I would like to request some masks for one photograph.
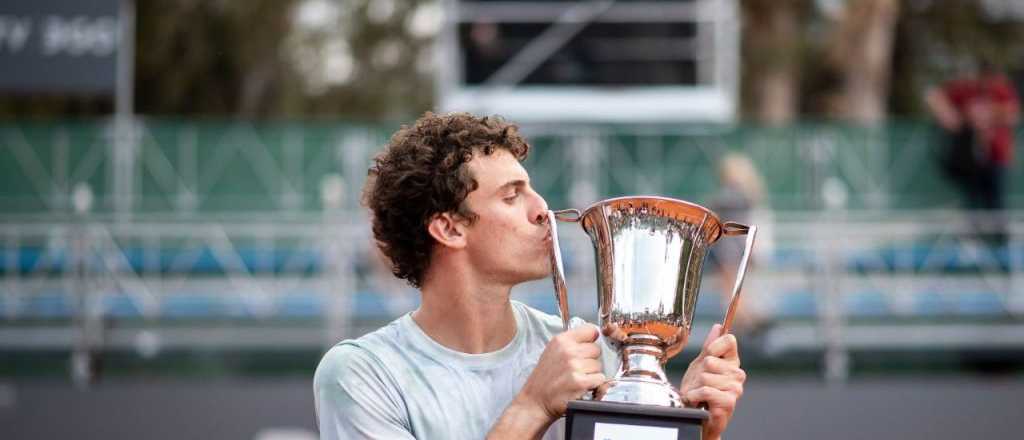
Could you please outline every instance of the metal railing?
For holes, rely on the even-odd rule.
[[[0,223],[3,252],[0,283],[0,345],[5,349],[70,349],[81,354],[107,349],[151,350],[153,344],[171,348],[222,347],[272,349],[327,346],[344,337],[357,336],[415,307],[419,294],[395,280],[375,258],[364,219],[337,212],[325,215],[286,219],[223,219],[205,222],[156,220],[121,223],[113,219],[83,218],[77,222]],[[844,378],[849,351],[905,347],[1024,347],[1024,283],[1024,244],[1020,239],[1024,221],[1022,213],[1009,214],[1006,244],[993,245],[979,239],[969,217],[958,211],[917,211],[903,213],[883,212],[779,213],[762,236],[775,244],[760,254],[747,289],[749,303],[775,324],[765,341],[767,351],[779,355],[802,350],[822,351],[829,377]],[[580,232],[566,231],[564,241],[574,313],[595,320],[594,270],[589,240]],[[554,313],[550,282],[543,280],[518,287],[515,297]],[[716,276],[707,268],[699,319],[718,319],[720,312]],[[225,318],[238,328],[225,330]]]
[[[188,122],[148,119],[136,124],[135,153],[114,158],[110,131],[103,123],[0,123],[0,346],[9,349],[71,349],[80,354],[115,347],[151,352],[154,347],[231,346],[267,349],[278,347],[317,347],[360,333],[415,306],[417,293],[395,280],[375,258],[364,217],[355,197],[371,157],[394,128],[345,124]],[[869,129],[833,124],[808,124],[787,128],[710,125],[532,125],[523,128],[534,149],[526,163],[534,185],[554,207],[582,207],[603,197],[651,192],[704,203],[716,189],[715,162],[727,151],[742,151],[754,160],[767,182],[775,218],[762,236],[776,245],[762,255],[748,288],[750,299],[778,323],[764,341],[770,353],[812,349],[825,354],[828,377],[840,379],[848,373],[848,353],[865,348],[912,346],[1021,346],[1022,277],[1021,211],[1005,212],[1006,243],[995,247],[981,238],[972,216],[954,209],[958,200],[933,161],[937,139],[927,123],[897,122]],[[576,312],[593,320],[593,260],[585,236],[568,232],[565,243],[571,292],[578,292]],[[553,312],[549,282],[536,282],[517,289],[517,297]],[[716,278],[707,273],[700,315],[706,320],[718,317]],[[1019,207],[1024,182],[1017,180],[1009,187],[1009,207]],[[237,330],[225,330],[222,319],[232,320]],[[167,325],[176,319],[189,325]]]

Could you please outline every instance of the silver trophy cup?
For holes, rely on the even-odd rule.
[[[728,330],[735,311],[757,227],[721,221],[713,212],[699,205],[669,198],[644,196],[615,198],[599,202],[582,211],[573,209],[549,212],[552,240],[552,273],[559,310],[567,329],[569,316],[567,296],[556,225],[557,221],[579,222],[595,247],[599,322],[602,333],[619,350],[620,362],[616,376],[593,391],[593,399],[599,401],[656,405],[668,407],[682,407],[683,403],[675,387],[668,382],[663,368],[666,361],[680,352],[688,341],[700,287],[702,266],[710,246],[723,235],[748,235],[724,324]]]

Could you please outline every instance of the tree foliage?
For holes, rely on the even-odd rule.
[[[135,109],[139,114],[260,118],[339,118],[365,120],[407,120],[430,108],[434,102],[433,29],[422,29],[422,23],[440,20],[423,13],[438,10],[438,0],[137,0]],[[743,117],[771,123],[788,123],[802,117],[831,117],[861,119],[865,111],[886,114],[921,115],[920,96],[926,86],[957,74],[961,67],[984,59],[1010,69],[1019,68],[1024,54],[1024,27],[1020,18],[992,17],[979,0],[740,0],[743,16],[741,89]],[[0,118],[97,116],[113,113],[113,96],[0,95]]]
[[[305,0],[137,0],[135,80],[135,109],[138,114],[264,118],[342,117],[360,119],[404,118],[429,108],[433,96],[429,65],[429,36],[413,35],[407,26],[423,0],[377,0],[377,7],[369,0],[323,0],[340,10],[323,30],[300,29],[296,24],[295,15]],[[0,95],[0,118],[101,116],[114,112],[113,96],[21,95]],[[316,73],[302,67],[333,68],[317,62],[339,46],[345,46],[354,66],[350,80],[317,85]],[[381,11],[382,2],[390,3],[389,10]]]

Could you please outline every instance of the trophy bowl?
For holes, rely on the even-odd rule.
[[[598,401],[655,405],[667,407],[682,407],[683,403],[677,389],[669,383],[664,371],[665,362],[680,352],[688,341],[700,288],[702,268],[708,249],[723,235],[747,235],[747,243],[727,317],[731,317],[745,271],[756,228],[730,222],[723,222],[709,209],[686,201],[654,196],[612,198],[599,202],[582,211],[572,209],[549,212],[552,235],[552,272],[559,310],[565,323],[569,318],[567,296],[555,221],[579,222],[591,240],[595,250],[599,326],[603,335],[618,351],[620,363],[616,376],[594,390],[593,398]]]

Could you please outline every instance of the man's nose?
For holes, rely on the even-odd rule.
[[[548,220],[547,211],[545,210],[546,211],[541,211],[536,214],[534,220],[535,223],[539,225],[544,225]]]
[[[536,195],[537,201],[534,213],[534,222],[539,225],[545,224],[548,220],[548,206],[545,200],[538,194]]]

